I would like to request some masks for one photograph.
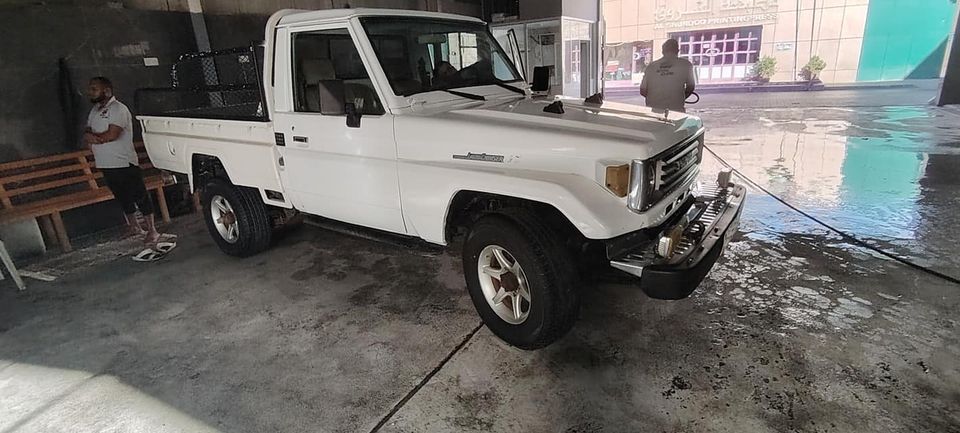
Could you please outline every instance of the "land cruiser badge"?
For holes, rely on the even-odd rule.
[[[504,163],[504,155],[489,155],[485,153],[469,153],[466,155],[452,155],[453,159],[467,160],[489,162]]]

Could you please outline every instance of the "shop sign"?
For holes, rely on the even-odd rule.
[[[777,18],[778,0],[695,0],[692,4],[688,3],[685,9],[681,10],[670,7],[665,0],[659,0],[654,12],[655,28],[659,29],[668,28],[693,27],[738,24],[751,24],[765,22],[775,22]],[[737,12],[743,13],[740,15],[729,15]]]
[[[777,0],[719,0],[719,9],[722,11],[734,10],[755,9],[764,11],[775,10],[778,8]]]
[[[780,51],[788,51],[793,49],[794,47],[794,43],[792,42],[778,42],[774,44],[774,46],[775,50]]]
[[[762,14],[735,16],[725,17],[705,18],[667,22],[655,23],[654,29],[675,28],[682,28],[708,26],[743,25],[767,22],[775,22],[777,18],[777,13]]]

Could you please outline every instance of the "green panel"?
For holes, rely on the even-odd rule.
[[[872,36],[868,38],[865,33],[858,70],[857,81],[873,81],[880,80],[883,70],[883,62],[887,45],[887,36],[882,34]],[[868,21],[869,19],[869,11],[868,13]]]
[[[881,80],[894,80],[903,79],[906,75],[909,65],[909,57],[913,41],[911,37],[900,37],[891,35],[888,39],[885,51],[885,56],[883,60]]]
[[[910,78],[935,78],[939,77],[946,41],[953,28],[953,18],[957,5],[956,0],[870,0],[858,72],[858,81],[899,80]]]

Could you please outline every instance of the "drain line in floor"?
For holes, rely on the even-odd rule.
[[[382,418],[374,428],[370,430],[370,433],[376,433],[411,399],[448,363],[473,337],[483,326],[482,322],[469,332],[460,343],[455,347],[412,389]]]

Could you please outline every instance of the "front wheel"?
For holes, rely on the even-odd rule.
[[[221,179],[213,179],[203,187],[202,196],[204,218],[209,232],[221,250],[228,255],[239,257],[248,257],[269,248],[272,235],[272,229],[266,208],[257,191],[251,188],[239,187]]]
[[[480,316],[491,331],[505,342],[522,349],[529,350],[545,347],[561,337],[572,327],[579,309],[578,279],[574,264],[557,236],[535,218],[525,213],[507,215],[494,215],[481,218],[472,228],[464,243],[463,268],[469,293]]]

